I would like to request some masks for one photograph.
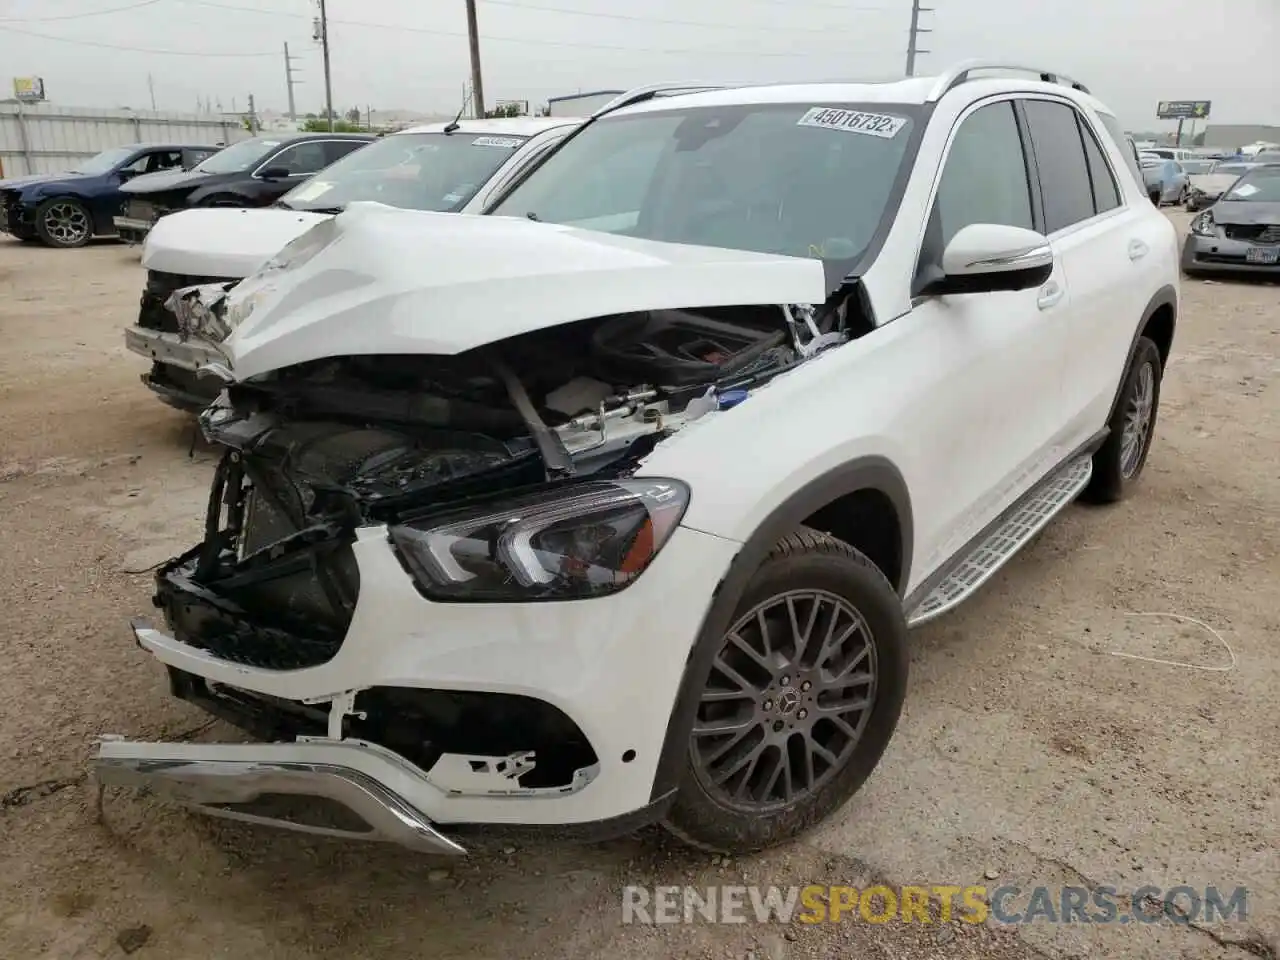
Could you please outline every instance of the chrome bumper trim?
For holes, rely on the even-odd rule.
[[[440,833],[420,811],[368,773],[328,759],[306,759],[306,754],[336,747],[358,751],[367,745],[350,742],[302,742],[290,744],[193,744],[144,742],[104,739],[92,764],[99,784],[144,788],[213,816],[322,836],[390,842],[428,854],[464,855],[465,849]],[[369,831],[356,831],[308,824],[248,811],[221,808],[218,804],[246,804],[269,794],[329,800],[346,808],[369,826]]]

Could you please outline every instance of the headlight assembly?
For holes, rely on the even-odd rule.
[[[1199,236],[1206,237],[1211,237],[1216,235],[1216,225],[1213,217],[1212,210],[1206,210],[1193,219],[1191,226],[1191,232]]]
[[[423,594],[436,601],[510,602],[590,598],[616,593],[635,581],[669,539],[689,504],[689,487],[676,480],[647,478],[581,483],[506,502],[481,514],[426,518],[394,526],[388,532],[402,562]]]

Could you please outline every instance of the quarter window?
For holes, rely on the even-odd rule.
[[[1100,144],[1082,117],[1079,117],[1080,131],[1083,140],[1093,192],[1094,207],[1097,214],[1120,207],[1120,197],[1117,185],[1103,154]]]
[[[963,120],[952,141],[939,186],[935,210],[938,217],[944,246],[963,227],[978,223],[999,224],[1033,229],[1033,217],[1025,158],[1012,103],[1005,101],[981,107]]]
[[[1040,100],[1024,100],[1023,106],[1038,167],[1045,220],[1045,232],[1050,234],[1088,219],[1096,214],[1088,165],[1074,109],[1062,103]]]

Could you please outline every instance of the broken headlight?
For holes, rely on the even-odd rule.
[[[612,594],[625,588],[647,568],[679,523],[689,502],[689,487],[678,481],[663,479],[632,479],[607,482],[590,482],[504,503],[501,509],[482,515],[429,518],[391,527],[390,536],[405,567],[425,595],[431,600],[504,602],[552,599],[579,599]]]

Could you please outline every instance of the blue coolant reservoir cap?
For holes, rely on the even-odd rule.
[[[718,394],[717,398],[718,402],[718,406],[720,410],[727,410],[743,402],[748,396],[748,391],[744,389],[731,389]]]

